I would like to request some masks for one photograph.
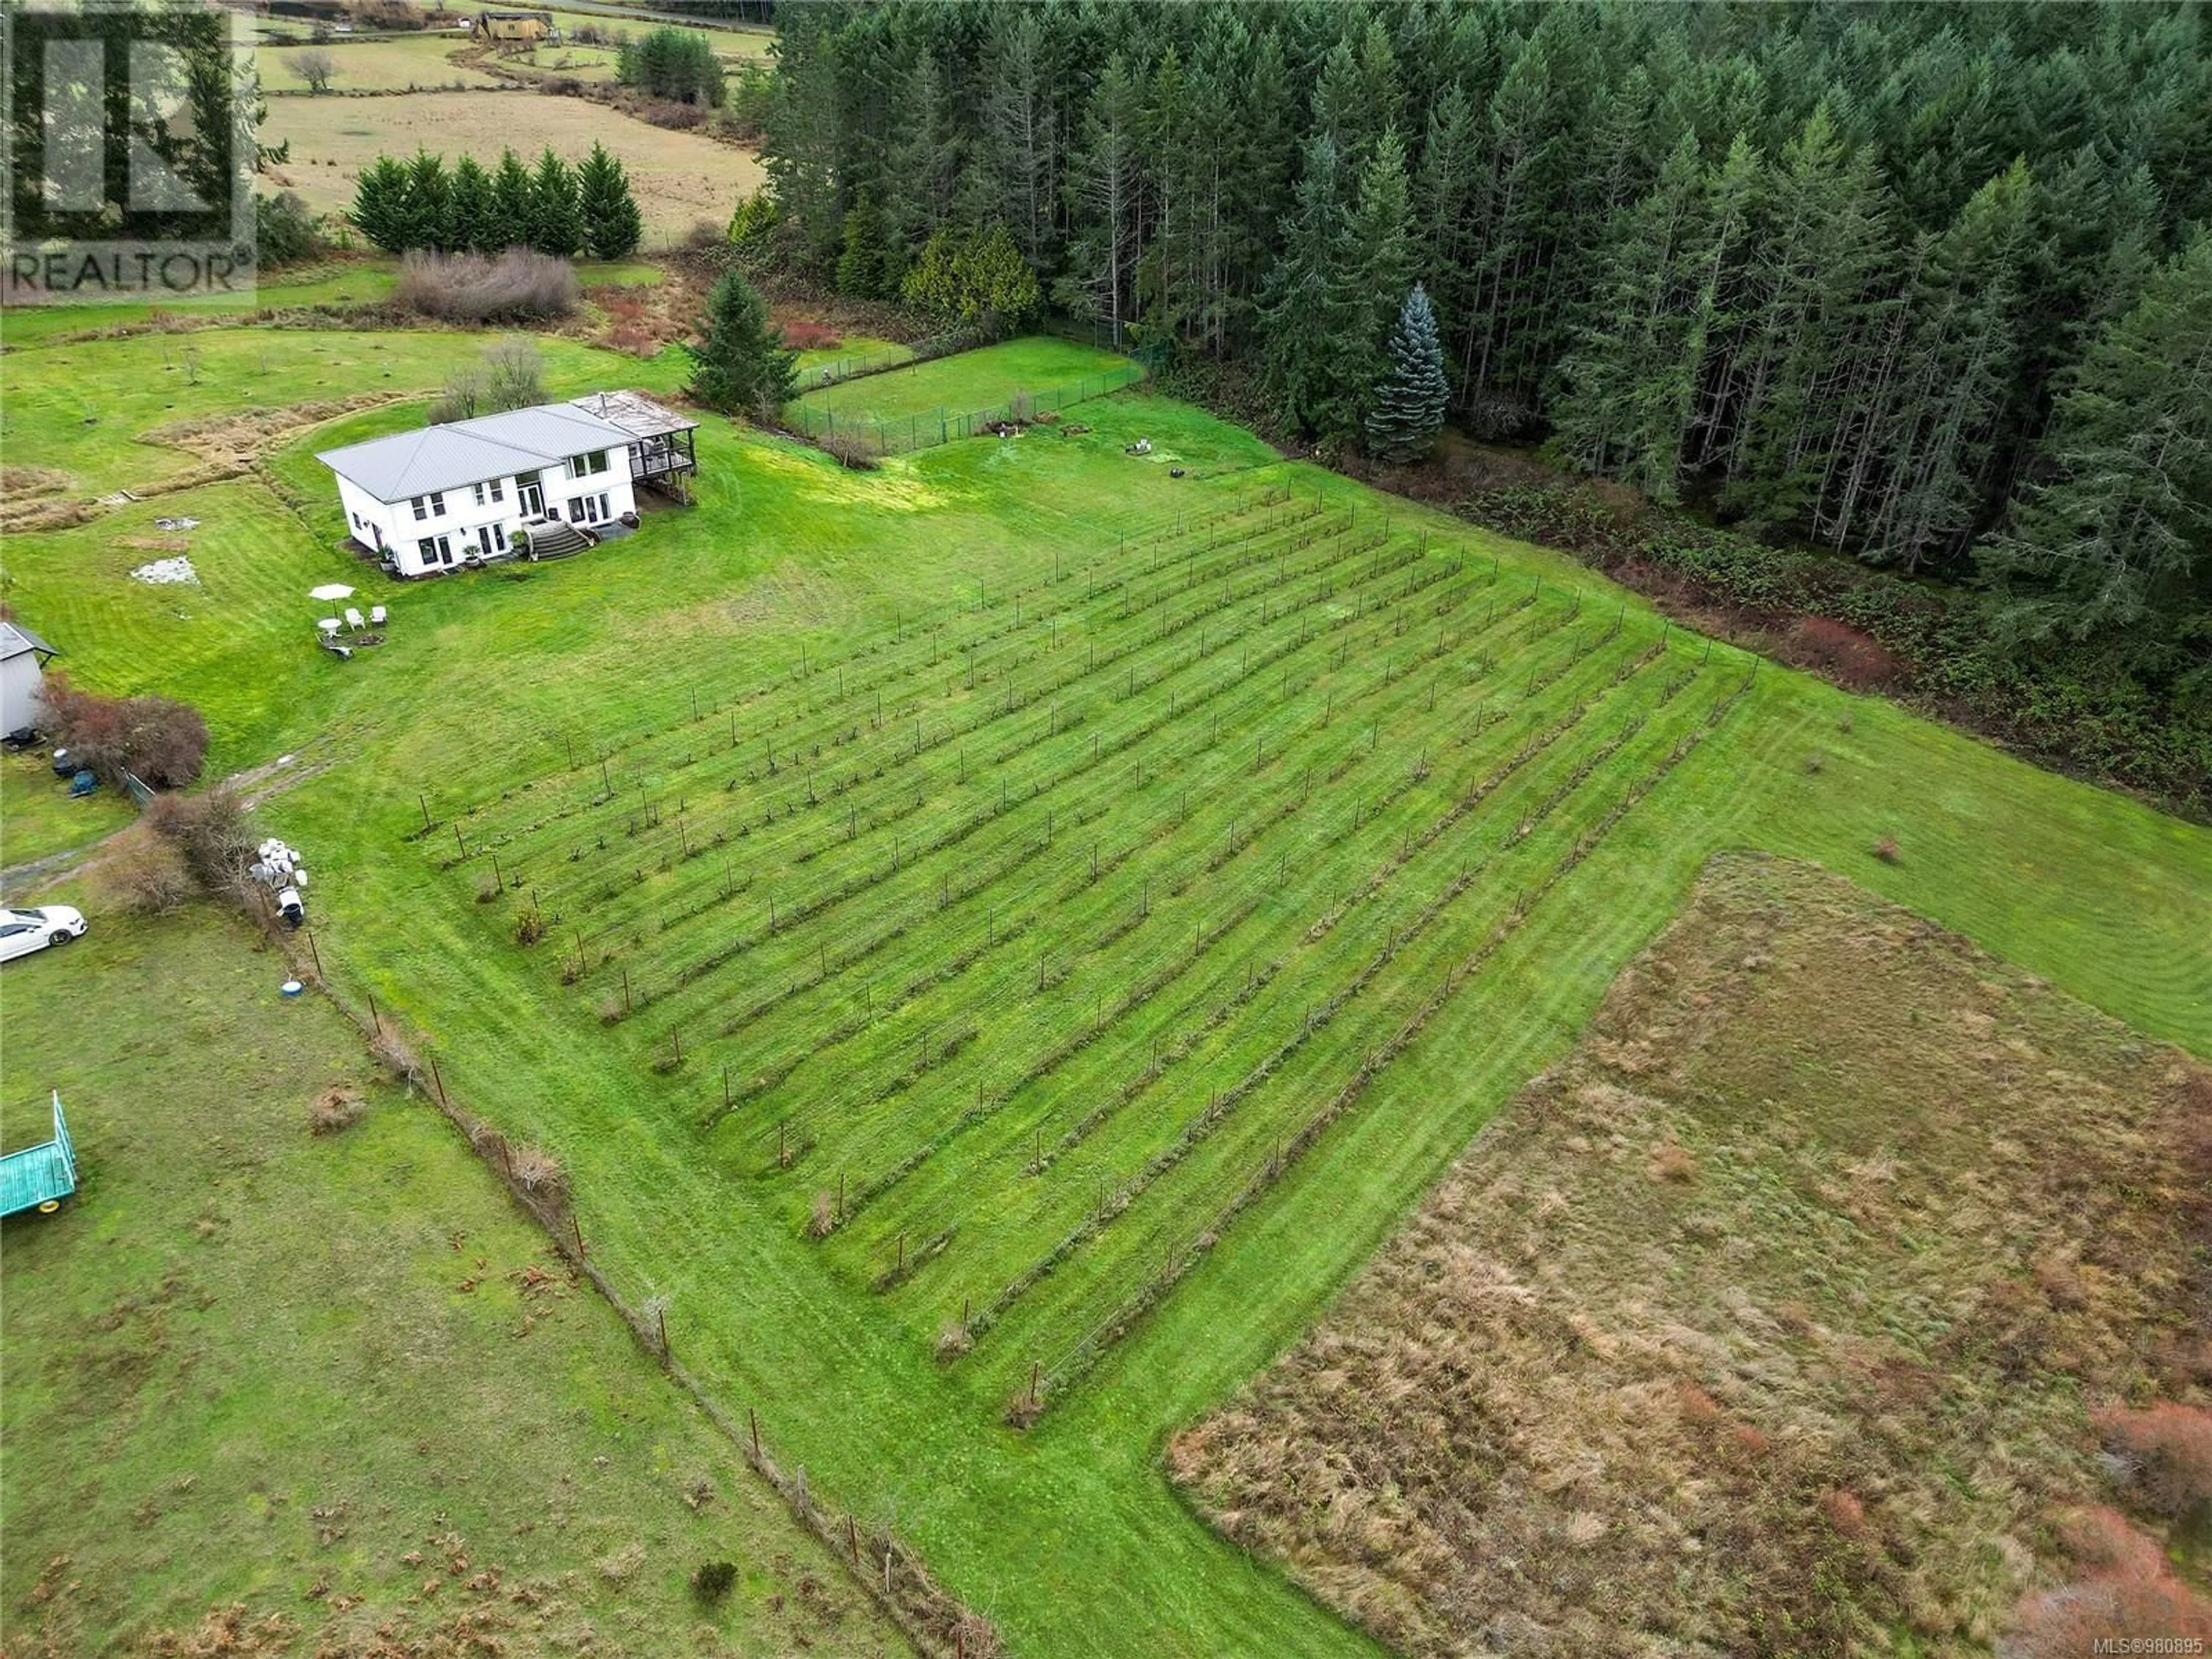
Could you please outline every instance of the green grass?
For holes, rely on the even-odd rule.
[[[330,766],[271,803],[268,817],[318,868],[319,939],[338,981],[416,1025],[471,1106],[568,1161],[595,1256],[632,1296],[664,1292],[685,1363],[839,1502],[895,1513],[945,1579],[1032,1652],[1356,1652],[1358,1638],[1193,1520],[1158,1470],[1160,1443],[1289,1344],[1498,1105],[1567,1046],[1619,969],[1675,910],[1712,849],[1747,843],[1828,863],[2156,1035],[2212,1052],[2212,836],[1872,702],[1705,645],[1559,555],[1504,542],[1279,459],[1254,436],[1169,400],[1128,392],[1085,405],[1088,435],[953,443],[854,475],[812,451],[708,422],[696,511],[650,514],[641,535],[557,567],[403,588],[383,660],[268,716],[270,744],[331,731]],[[954,404],[1079,371],[1059,342],[1028,342],[837,389]],[[1135,1194],[945,1366],[933,1346],[964,1298],[979,1312],[1054,1253],[1117,1185]],[[1499,928],[1499,942],[1310,1149],[1289,1143]],[[336,537],[338,518],[310,449],[379,429],[383,412],[341,422],[278,458],[277,477],[309,501],[306,546]],[[1386,951],[1364,988],[1171,1162],[1146,1167]],[[804,1219],[839,1173],[874,1194],[826,1241],[803,1237]],[[998,1420],[1032,1363],[1056,1369],[1049,1410],[1026,1436]],[[1175,1282],[1117,1342],[1079,1346],[1165,1273]],[[1103,1122],[1066,1138],[1151,1064],[1154,1036],[1174,1063]],[[842,901],[770,934],[766,899],[797,907],[852,882]],[[534,950],[512,942],[532,895],[559,924]],[[1666,757],[1739,687],[1745,692],[1676,766]],[[1008,808],[956,844],[949,830],[988,809],[1002,779]],[[1249,1187],[1255,1195],[1206,1247],[1193,1238]],[[1468,783],[1497,778],[1479,808],[1443,821]],[[609,1026],[624,971],[646,1006]],[[1378,874],[1376,887],[1311,939],[1315,921]],[[581,982],[560,982],[579,927],[587,934]],[[723,1060],[748,1098],[719,1117]],[[1054,1047],[1097,1019],[1102,1035],[1062,1057]],[[1247,973],[1281,959],[1261,990],[1240,1002]],[[1466,864],[1474,884],[1425,921]],[[487,904],[494,853],[514,888]],[[742,938],[745,953],[678,978]],[[47,604],[71,586],[53,560]]]
[[[143,327],[164,317],[198,318],[300,307],[348,307],[380,304],[390,298],[397,279],[398,260],[378,255],[337,266],[319,265],[279,273],[245,294],[182,296],[157,305],[129,302],[18,307],[0,309],[0,343],[12,349],[46,345],[62,336],[94,331]],[[604,285],[647,286],[662,281],[659,267],[639,262],[578,261],[579,281],[586,288]]]
[[[476,88],[498,84],[496,76],[450,62],[451,54],[471,43],[464,34],[441,32],[417,36],[393,36],[357,40],[339,38],[325,47],[336,68],[331,84],[333,94],[448,87],[457,82]],[[302,49],[295,44],[283,46],[264,46],[253,54],[264,87],[274,93],[306,94],[307,82],[291,68],[290,60]]]
[[[912,417],[955,416],[998,408],[1020,392],[1040,394],[1075,386],[1085,380],[1128,370],[1127,360],[1110,352],[1052,337],[1038,336],[886,371],[800,395],[790,407],[797,417],[815,424],[832,416],[836,425],[906,422]]]
[[[70,799],[68,781],[54,776],[49,763],[50,749],[43,745],[22,754],[0,752],[0,869],[21,865],[88,843],[129,823],[136,814],[127,795],[105,785],[90,798]]]
[[[158,922],[102,915],[84,942],[7,968],[9,1032],[0,1083],[7,1146],[45,1139],[48,1090],[60,1089],[80,1158],[81,1191],[58,1215],[10,1218],[3,1252],[6,1547],[0,1593],[13,1650],[85,1655],[149,1651],[155,1631],[198,1627],[209,1607],[241,1601],[355,1648],[390,1620],[400,1642],[428,1650],[463,1613],[531,1651],[588,1626],[608,1652],[671,1653],[707,1626],[725,1652],[878,1654],[905,1650],[714,1428],[665,1380],[589,1286],[574,1284],[453,1128],[425,1102],[370,1075],[357,1033],[324,1001],[280,1000],[281,959],[234,921],[197,906]],[[334,1083],[365,1091],[367,1118],[338,1134],[310,1134],[307,1102]],[[688,1573],[714,1558],[741,1567],[730,1601],[703,1612],[689,1593]],[[508,1598],[534,1585],[535,1609]]]

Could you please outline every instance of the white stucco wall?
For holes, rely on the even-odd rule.
[[[390,551],[402,576],[416,576],[458,568],[467,556],[488,550],[482,532],[492,531],[488,551],[500,554],[526,519],[515,477],[512,474],[423,497],[423,517],[417,519],[413,500],[381,503],[344,477],[336,479],[349,533],[366,546]],[[589,526],[635,512],[635,493],[626,446],[607,450],[607,471],[571,479],[562,467],[545,468],[538,476],[546,515]],[[427,555],[420,544],[427,539],[434,544]],[[496,483],[499,499],[491,497]]]

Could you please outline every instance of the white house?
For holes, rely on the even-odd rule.
[[[18,623],[0,620],[0,732],[10,732],[38,726],[46,713],[41,697],[44,663],[58,653],[40,638]]]
[[[599,529],[635,514],[636,485],[658,484],[683,498],[680,476],[696,471],[692,422],[634,392],[615,392],[451,422],[324,452],[317,457],[336,474],[340,500],[354,540],[378,553],[399,576],[418,576],[514,555],[517,532],[526,532],[532,556],[575,550],[595,541]]]

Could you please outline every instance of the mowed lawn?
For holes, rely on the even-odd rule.
[[[624,165],[643,216],[647,248],[670,246],[702,220],[725,228],[736,201],[762,187],[766,175],[754,155],[699,133],[657,128],[603,104],[522,90],[495,92],[394,94],[369,100],[299,97],[272,100],[261,131],[264,143],[289,143],[289,159],[265,170],[270,185],[295,190],[319,212],[343,212],[352,204],[359,173],[383,154],[408,158],[422,148],[453,160],[467,153],[490,167],[507,147],[532,161],[548,145],[573,166],[601,141]]]
[[[50,750],[41,745],[21,754],[0,751],[0,870],[27,863],[97,839],[131,821],[136,811],[126,794],[104,785],[90,797],[70,798],[69,781],[55,775],[49,764]]]
[[[1677,909],[1713,849],[1749,844],[1827,863],[2156,1036],[2212,1052],[2212,836],[1914,719],[1688,635],[1561,556],[1504,541],[1279,458],[1249,433],[1141,392],[1085,404],[1087,435],[953,443],[853,474],[814,451],[710,421],[701,434],[700,502],[586,558],[400,589],[384,676],[268,732],[337,731],[331,764],[270,803],[266,817],[316,863],[319,943],[333,975],[416,1030],[468,1104],[567,1162],[595,1257],[632,1297],[661,1294],[684,1363],[836,1502],[886,1515],[1022,1651],[1364,1652],[1364,1642],[1194,1520],[1159,1472],[1159,1447],[1291,1342],[1496,1109],[1568,1046],[1616,972]],[[337,423],[276,462],[312,549],[340,528],[313,449],[398,417],[386,410]],[[1005,352],[906,370],[915,408],[957,405],[981,373],[1007,395]],[[1035,1367],[1052,1369],[1041,1421],[1024,1435],[1000,1420]],[[536,947],[514,942],[527,913],[555,922]]]
[[[235,1601],[300,1633],[290,1651],[388,1641],[416,1651],[458,1650],[471,1629],[518,1652],[571,1647],[646,1656],[711,1642],[718,1653],[884,1655],[908,1650],[713,1426],[660,1374],[599,1297],[571,1278],[458,1134],[428,1103],[374,1073],[356,1030],[319,999],[281,999],[282,960],[240,923],[198,904],[159,921],[102,915],[87,939],[7,967],[8,1042],[0,1061],[0,1130],[10,1149],[47,1137],[49,1091],[60,1090],[80,1161],[81,1192],[57,1214],[8,1218],[0,1263],[8,1528],[0,1595],[11,1652],[46,1656],[150,1652],[157,1632],[191,1632]],[[311,1133],[308,1103],[333,1085],[358,1092],[366,1115],[338,1133]],[[711,1559],[739,1568],[728,1601],[702,1607],[688,1577]],[[194,1651],[225,1651],[217,1618]],[[98,888],[60,894],[96,909]]]
[[[1036,396],[1058,392],[1073,398],[1087,380],[1095,393],[1109,376],[1129,374],[1129,361],[1117,354],[1050,337],[1028,337],[949,357],[890,369],[800,395],[791,406],[812,425],[830,416],[839,423],[905,422],[911,417],[954,416],[1001,408],[1019,392]]]

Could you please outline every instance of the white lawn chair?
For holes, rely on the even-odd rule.
[[[387,620],[387,611],[386,606],[379,605],[372,607],[369,613],[369,621],[372,626],[380,628],[386,626]]]
[[[353,631],[358,633],[365,630],[367,624],[360,611],[356,608],[348,607],[344,612],[344,617],[347,626]]]

